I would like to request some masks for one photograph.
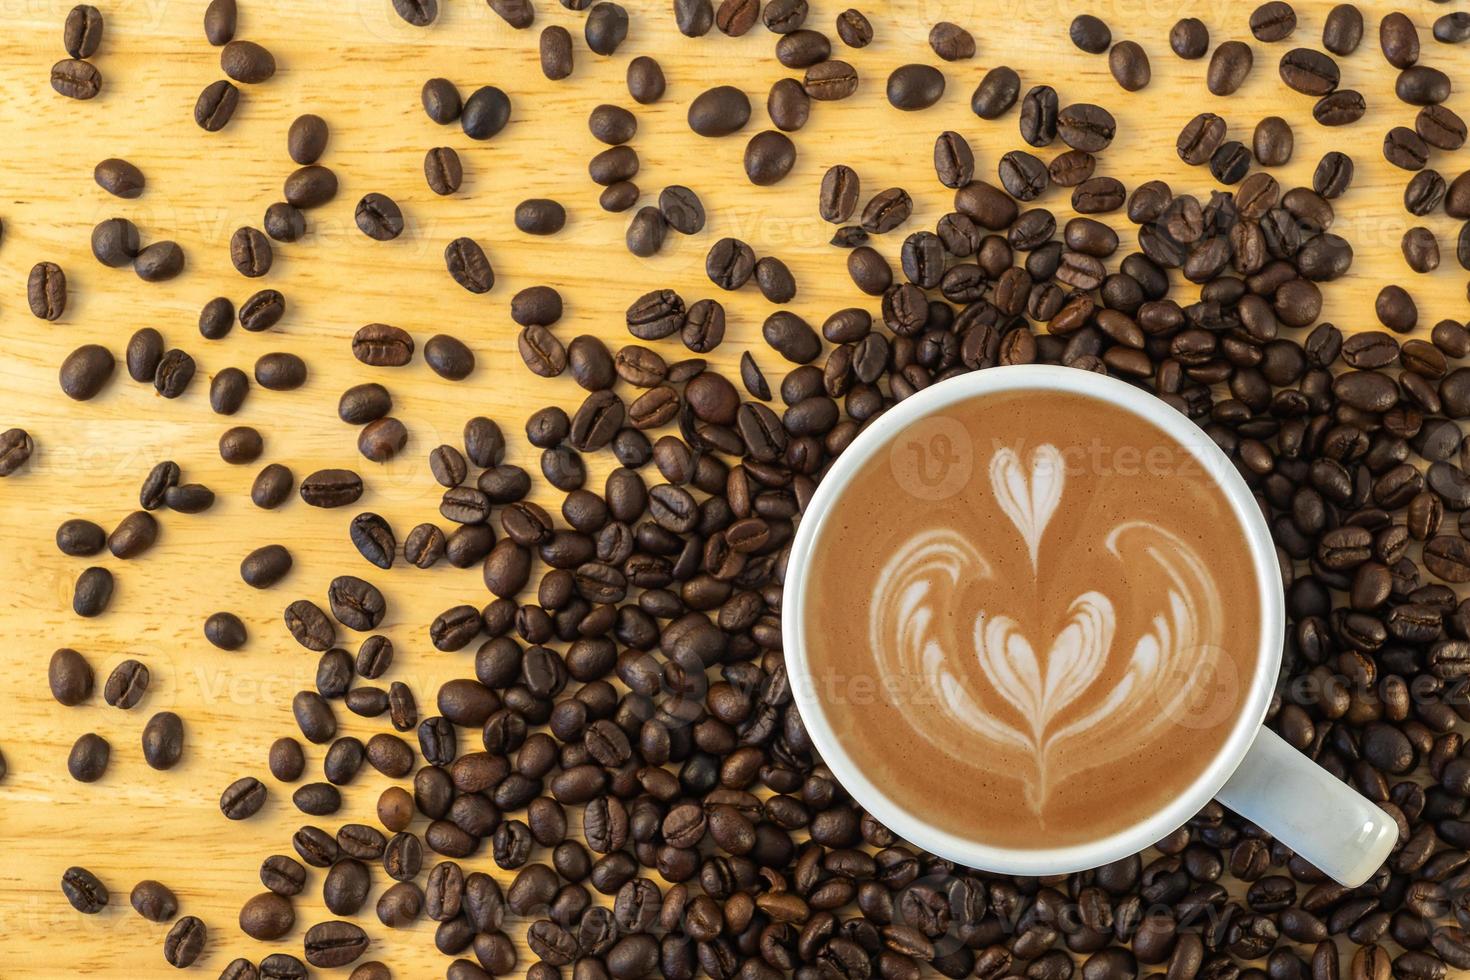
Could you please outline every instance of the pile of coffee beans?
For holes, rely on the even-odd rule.
[[[1454,319],[1423,325],[1409,289],[1385,285],[1373,311],[1384,329],[1350,333],[1320,319],[1324,291],[1353,268],[1352,243],[1334,231],[1336,200],[1351,192],[1355,163],[1342,149],[1323,156],[1309,186],[1283,186],[1270,171],[1293,157],[1292,121],[1201,112],[1180,131],[1175,149],[1199,182],[1175,190],[1135,158],[1098,173],[1119,126],[1112,112],[1000,64],[985,71],[969,103],[1000,147],[993,184],[960,133],[937,133],[933,170],[954,204],[931,228],[907,230],[915,209],[904,187],[867,188],[853,166],[829,167],[814,202],[859,292],[880,306],[835,309],[818,325],[782,308],[766,316],[760,337],[790,368],[770,380],[747,351],[735,384],[704,361],[732,328],[721,303],[651,282],[628,284],[627,345],[555,334],[563,299],[552,285],[526,287],[510,301],[521,359],[535,376],[569,375],[586,393],[579,408],[530,411],[523,435],[541,453],[538,476],[506,461],[506,430],[483,416],[428,455],[442,517],[399,533],[381,514],[357,512],[347,538],[371,568],[481,567],[486,599],[449,607],[424,627],[437,651],[473,650],[472,671],[430,692],[385,679],[396,651],[379,629],[391,599],[367,578],[342,573],[321,594],[282,601],[285,631],[319,661],[314,685],[290,700],[300,736],[323,752],[322,780],[306,781],[302,742],[282,735],[264,762],[306,822],[259,866],[263,893],[242,902],[239,929],[265,943],[291,932],[312,876],[331,917],[311,922],[298,951],[230,962],[222,978],[294,978],[355,963],[354,980],[390,977],[356,916],[386,876],[373,910],[385,930],[429,919],[450,980],[517,974],[533,978],[963,978],[1237,980],[1439,980],[1470,967],[1470,692],[1470,599],[1470,439],[1470,329]],[[1290,616],[1282,677],[1268,723],[1295,747],[1383,808],[1401,831],[1392,858],[1361,888],[1340,887],[1256,827],[1213,803],[1146,853],[1073,875],[1021,879],[961,868],[901,841],[852,801],[815,754],[793,699],[781,651],[782,580],[796,523],[827,467],[874,417],[911,394],[963,372],[1027,363],[1064,365],[1126,379],[1192,419],[1236,462],[1271,524]],[[1387,94],[1344,89],[1338,60],[1354,57],[1368,25],[1350,3],[1327,15],[1319,51],[1302,37],[1291,5],[1275,0],[1217,25],[1186,17],[1155,38],[1118,39],[1099,16],[1077,16],[1067,34],[1137,100],[1151,81],[1149,51],[1168,46],[1215,96],[1237,92],[1275,43],[1280,84],[1312,99],[1311,125],[1351,126]],[[860,86],[854,58],[882,28],[851,8],[823,31],[803,0],[674,0],[683,35],[770,33],[782,68],[767,101],[774,128],[748,138],[743,168],[754,185],[787,178],[813,103],[847,100]],[[1470,270],[1470,173],[1446,180],[1427,163],[1464,145],[1466,124],[1445,105],[1452,79],[1429,64],[1412,19],[1392,12],[1379,22],[1380,55],[1399,73],[1394,95],[1418,114],[1382,137],[1384,158],[1409,172],[1405,210],[1464,221],[1454,257]],[[301,115],[285,137],[295,169],[261,223],[232,235],[229,256],[242,277],[267,277],[275,243],[302,237],[306,212],[335,198],[325,119]],[[144,478],[137,510],[109,532],[82,516],[57,527],[56,546],[68,556],[142,555],[173,513],[207,511],[215,495],[163,460]],[[194,118],[209,133],[228,125],[241,93],[276,71],[267,48],[235,37],[235,0],[210,0],[203,23],[226,76],[200,94]],[[635,110],[603,103],[587,119],[603,149],[587,165],[607,212],[638,205]],[[420,95],[427,116],[481,141],[497,137],[513,114],[510,94],[429,78]],[[711,285],[789,303],[798,283],[781,259],[725,236],[705,256]],[[256,506],[352,507],[365,489],[358,472],[323,468],[301,477],[272,462],[250,490]],[[342,392],[338,410],[368,461],[393,459],[408,441],[387,386],[367,381]],[[705,227],[699,192],[672,184],[631,217],[626,246],[644,256]],[[130,896],[140,916],[171,923],[162,956],[181,968],[206,956],[209,930],[159,881],[142,880]],[[96,258],[157,280],[182,270],[182,254],[117,217],[93,232]],[[96,95],[100,13],[76,7],[51,84],[74,99]],[[191,383],[193,359],[145,327],[127,345],[128,375],[173,398]],[[263,288],[239,305],[218,297],[200,311],[202,337],[272,329],[286,310],[282,293]],[[699,140],[740,134],[752,117],[749,96],[722,83],[689,98],[687,124]],[[914,113],[937,103],[956,69],[913,62],[888,75],[887,103]],[[374,368],[410,364],[416,341],[403,328],[374,322],[350,338],[353,356]],[[944,65],[963,65],[999,38],[997,25],[938,23],[927,44]],[[62,391],[84,401],[110,382],[115,355],[93,343],[60,365]],[[140,727],[143,757],[156,770],[177,765],[186,747],[184,720],[163,710]],[[49,663],[51,694],[69,707],[92,697],[94,669],[80,652],[61,648]],[[584,44],[611,58],[636,24],[617,2],[585,7]],[[457,237],[444,250],[449,276],[474,294],[494,287],[490,260],[475,240]],[[286,803],[248,773],[220,791],[221,817],[234,821]],[[354,208],[357,228],[378,242],[398,237],[407,219],[391,198],[370,192]],[[239,563],[246,584],[272,590],[293,565],[287,546],[263,541]],[[52,321],[66,312],[66,274],[41,261],[27,285],[31,312]],[[277,393],[301,387],[309,368],[290,353],[267,353],[254,364],[254,383]],[[104,682],[106,703],[130,711],[147,696],[149,667],[130,659]],[[539,34],[540,67],[551,80],[575,74],[574,34],[548,26]],[[114,573],[96,565],[77,576],[72,608],[82,618],[107,611]],[[367,766],[393,781],[371,814],[342,814],[342,791]],[[462,341],[438,334],[422,346],[431,368],[453,382],[476,366]],[[561,202],[533,198],[512,209],[521,232],[553,235],[569,223]],[[97,780],[109,765],[110,743],[86,732],[66,761],[73,779]],[[628,62],[627,88],[637,106],[665,98],[664,71],[647,55]],[[108,906],[108,884],[73,866],[60,888],[79,913]],[[423,174],[435,194],[454,196],[464,175],[457,153],[429,148]],[[227,417],[248,397],[250,377],[233,367],[213,377],[210,406]],[[112,157],[97,165],[96,182],[123,200],[143,191],[141,171]],[[1441,264],[1435,233],[1421,225],[1403,235],[1404,260],[1418,274]],[[226,462],[256,462],[267,436],[241,425],[218,440]],[[0,477],[22,472],[34,448],[24,430],[0,433]],[[223,610],[203,624],[205,638],[224,651],[247,642],[242,620]],[[392,0],[405,23],[431,28],[438,0]],[[1442,45],[1470,39],[1470,17],[1449,12],[1432,26]],[[528,0],[491,0],[490,7],[516,30],[536,20]],[[341,710],[383,723],[366,742],[338,731]],[[1062,214],[1035,203],[1053,183],[1071,192]],[[897,270],[872,243],[904,229]],[[588,479],[591,456],[617,463],[600,487]],[[560,492],[559,509],[532,502],[535,486]],[[1133,242],[1095,216],[1126,214]],[[523,960],[507,915],[526,923]]]

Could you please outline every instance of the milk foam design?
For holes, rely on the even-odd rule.
[[[997,770],[1021,776],[1029,808],[1041,815],[1049,793],[1070,774],[1085,767],[1086,745],[1110,744],[1110,755],[1121,755],[1159,740],[1164,729],[1186,717],[1194,682],[1209,660],[1223,623],[1220,590],[1200,555],[1177,536],[1146,520],[1127,520],[1099,533],[1100,545],[1126,565],[1155,562],[1168,584],[1141,635],[1118,637],[1118,615],[1106,589],[1117,586],[1115,575],[1075,597],[1046,594],[1042,588],[1045,534],[1064,493],[1065,467],[1062,454],[1049,443],[1034,450],[1026,463],[1010,448],[997,450],[989,466],[990,489],[1028,548],[1030,568],[998,568],[960,533],[951,529],[928,529],[915,535],[893,554],[874,583],[870,604],[869,639],[887,676],[907,678],[926,688],[936,709],[920,704],[910,720],[936,745],[951,744],[957,725],[994,744]],[[983,608],[955,608],[963,595],[985,595],[985,590],[963,588],[973,581],[1029,575],[1038,584],[1036,620],[1063,623],[1054,637],[1031,637],[1011,614]],[[974,656],[990,690],[966,683],[959,658]],[[1106,682],[1100,680],[1111,660],[1127,658]]]

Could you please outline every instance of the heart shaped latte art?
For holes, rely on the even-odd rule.
[[[1136,520],[1119,523],[1099,543],[1122,563],[1155,563],[1168,586],[1142,635],[1118,637],[1119,621],[1105,582],[1070,599],[1058,595],[1060,629],[1051,637],[1029,637],[1014,617],[980,608],[955,608],[962,598],[985,592],[963,587],[973,581],[998,578],[996,567],[967,538],[950,529],[932,529],[918,533],[893,553],[875,582],[870,600],[869,639],[886,675],[914,680],[937,710],[921,707],[909,716],[934,744],[952,744],[956,726],[1031,765],[1020,774],[1029,806],[1040,815],[1050,794],[1074,769],[1065,745],[1077,739],[1110,739],[1121,755],[1150,743],[1183,710],[1190,686],[1177,682],[1198,672],[1223,621],[1218,586],[1206,565],[1188,544],[1160,526]],[[1033,582],[1039,577],[1042,542],[1066,488],[1062,454],[1052,445],[1034,449],[1026,466],[1012,448],[998,449],[989,465],[990,491],[1027,546]],[[972,657],[991,689],[975,690],[963,680],[962,658]],[[1120,670],[1107,670],[1115,657],[1124,660]],[[1106,674],[1111,689],[1096,690]],[[1087,709],[1068,711],[1081,701]]]
[[[1008,448],[999,449],[993,457],[989,469],[990,481],[998,503],[1016,527],[1027,545],[1034,571],[1037,565],[1041,541],[1061,499],[1065,476],[1063,456],[1053,445],[1043,444],[1031,453],[1029,468],[1023,467],[1018,453]]]

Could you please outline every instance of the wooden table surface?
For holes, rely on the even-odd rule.
[[[48,87],[67,2],[32,0],[0,5],[0,391],[0,427],[24,426],[38,445],[28,469],[0,483],[0,630],[5,646],[0,745],[10,769],[0,787],[0,977],[162,976],[161,927],[134,916],[126,897],[135,880],[158,877],[212,930],[199,970],[212,977],[234,956],[300,950],[304,926],[324,918],[317,871],[299,900],[297,931],[269,948],[243,937],[234,921],[241,902],[261,890],[256,869],[304,820],[264,767],[268,742],[295,731],[288,702],[313,679],[315,659],[289,640],[279,614],[292,598],[323,600],[327,581],[348,571],[383,586],[397,659],[388,677],[414,686],[423,705],[445,678],[471,675],[471,653],[439,653],[427,642],[427,622],[443,608],[487,599],[478,569],[372,569],[349,546],[346,524],[359,509],[381,512],[400,532],[438,515],[425,455],[477,413],[499,420],[511,439],[510,460],[536,469],[521,423],[536,406],[581,401],[572,380],[534,378],[517,357],[508,299],[525,285],[551,283],[567,300],[561,338],[586,332],[624,343],[623,309],[647,288],[674,287],[688,300],[717,295],[730,312],[728,339],[710,360],[728,372],[749,349],[775,383],[783,367],[758,334],[769,307],[753,289],[723,295],[704,278],[703,256],[715,239],[732,234],[789,263],[801,286],[792,308],[814,324],[838,306],[878,304],[856,292],[814,204],[821,173],[839,161],[857,168],[866,194],[900,184],[915,196],[915,219],[876,244],[895,259],[904,232],[933,225],[952,198],[931,173],[931,141],[944,128],[965,134],[990,181],[1000,154],[1018,144],[1015,111],[992,123],[971,114],[968,98],[985,70],[1002,63],[1059,90],[1062,102],[1098,101],[1116,113],[1120,134],[1097,168],[1130,185],[1161,176],[1179,191],[1208,192],[1208,174],[1178,161],[1173,138],[1193,113],[1213,109],[1244,142],[1261,116],[1283,114],[1296,130],[1296,157],[1276,174],[1287,186],[1306,182],[1323,151],[1343,148],[1357,160],[1357,180],[1337,206],[1337,227],[1357,252],[1351,276],[1325,288],[1325,316],[1347,331],[1373,328],[1373,297],[1384,283],[1406,282],[1419,302],[1422,335],[1437,318],[1465,316],[1465,276],[1454,260],[1456,224],[1442,214],[1421,220],[1438,233],[1446,260],[1434,275],[1413,276],[1399,254],[1406,175],[1382,161],[1381,134],[1415,114],[1392,96],[1393,73],[1376,51],[1377,20],[1396,5],[1409,11],[1424,36],[1424,62],[1455,72],[1465,55],[1429,39],[1436,3],[1363,4],[1369,26],[1361,50],[1342,61],[1343,84],[1366,92],[1371,110],[1358,126],[1330,131],[1311,122],[1310,101],[1280,84],[1275,62],[1290,45],[1252,42],[1244,3],[918,0],[868,6],[878,39],[862,52],[836,47],[863,75],[856,98],[814,106],[792,175],[774,187],[751,187],[740,166],[745,138],[766,126],[765,91],[783,75],[767,32],[686,40],[675,32],[667,0],[630,3],[631,36],[613,58],[591,55],[581,37],[583,15],[540,0],[533,30],[514,32],[479,0],[449,0],[427,30],[401,23],[386,0],[242,0],[237,36],[267,44],[281,67],[271,82],[244,88],[239,111],[225,131],[207,135],[191,121],[195,95],[222,72],[201,31],[202,0],[100,0],[107,31],[96,61],[106,85],[94,102],[69,102]],[[637,109],[643,204],[669,183],[695,187],[711,217],[693,241],[672,233],[661,255],[640,261],[623,248],[627,216],[602,213],[585,165],[598,148],[584,122],[599,101],[632,106],[623,77],[629,59],[657,56],[670,82],[661,103]],[[60,556],[51,539],[60,520],[82,516],[109,527],[134,508],[143,474],[166,457],[220,495],[212,511],[197,517],[161,511],[158,546],[131,563],[100,558],[119,578],[110,612],[90,622],[70,613],[71,584],[88,561]],[[266,280],[244,281],[229,264],[227,241],[236,226],[258,224],[293,166],[284,149],[289,120],[310,110],[329,120],[332,138],[323,160],[342,180],[336,200],[309,215],[309,236],[277,250]],[[146,325],[194,355],[201,371],[184,397],[166,402],[119,370],[99,398],[78,404],[59,392],[56,368],[74,346],[100,342],[120,357],[130,333]],[[421,342],[442,330],[473,346],[479,368],[462,384],[438,379],[419,358],[406,369],[367,369],[350,356],[349,336],[369,320],[401,325]],[[323,512],[294,499],[271,513],[249,503],[250,480],[264,463],[358,468],[369,486],[359,506]],[[887,72],[906,61],[940,64],[925,43],[930,24],[953,19],[976,33],[978,57],[944,68],[949,85],[938,107],[899,113],[882,96]],[[411,434],[407,451],[386,467],[364,462],[334,409],[339,391],[366,378],[386,383]],[[87,253],[90,227],[113,214],[133,219],[145,240],[176,239],[189,256],[185,274],[161,285],[100,265]],[[512,122],[483,144],[427,120],[418,103],[421,82],[439,74],[466,92],[492,82],[512,94]],[[1256,68],[1238,97],[1215,99],[1204,88],[1205,61],[1181,62],[1167,48],[1168,26],[1189,13],[1206,20],[1214,41],[1243,38],[1256,48]],[[208,378],[274,349],[302,354],[312,374],[298,392],[254,391],[235,419],[211,414]],[[1082,54],[1065,40],[1068,19],[1089,8],[1150,53],[1154,82],[1140,94],[1120,91],[1101,57]],[[284,291],[290,311],[275,330],[204,341],[195,328],[200,305],[217,294],[239,301],[264,284]],[[703,88],[730,81],[749,92],[757,111],[741,136],[705,141],[686,128],[686,105]],[[368,903],[363,918],[375,939],[372,954],[408,978],[443,975],[429,921],[401,933],[379,927]],[[77,648],[96,669],[99,690],[84,706],[62,708],[47,693],[46,663],[59,646]],[[146,717],[167,708],[182,714],[188,731],[184,761],[170,773],[147,768],[138,741]],[[453,284],[442,265],[444,244],[463,234],[483,243],[497,272],[495,289],[477,297]],[[63,265],[71,290],[66,314],[55,324],[32,318],[24,301],[27,271],[40,259]],[[409,227],[396,242],[374,243],[354,228],[352,205],[371,190],[400,202]],[[142,706],[126,712],[102,703],[101,680],[125,656],[148,663],[154,681]],[[95,870],[114,894],[110,908],[94,918],[74,913],[57,887],[62,870],[75,862]],[[296,567],[278,586],[258,593],[239,580],[240,557],[270,541],[289,545]],[[571,216],[562,234],[538,240],[513,229],[513,205],[535,195],[563,200]],[[98,784],[75,784],[64,767],[70,743],[92,730],[112,741],[112,765]],[[538,69],[537,32],[551,23],[569,27],[577,42],[573,78],[549,83]],[[256,818],[234,825],[218,812],[219,791],[246,773],[264,777],[271,797]],[[422,178],[422,154],[438,144],[461,152],[467,176],[458,194],[437,199]],[[91,179],[94,164],[124,156],[147,173],[147,191],[134,202],[110,198]],[[232,468],[215,451],[220,432],[242,422],[266,433],[259,464]],[[225,654],[203,641],[201,624],[216,609],[240,613],[251,633],[243,651]],[[366,819],[387,780],[368,770],[346,790],[340,821]],[[1297,44],[1318,46],[1328,0],[1298,0]],[[388,725],[338,711],[343,731],[365,738]],[[810,25],[829,32],[840,3],[814,0]],[[1431,164],[1453,178],[1467,157],[1435,151]],[[1040,202],[1068,215],[1066,191],[1054,189]],[[674,339],[654,345],[673,360],[683,352]],[[465,864],[494,870],[486,853]]]

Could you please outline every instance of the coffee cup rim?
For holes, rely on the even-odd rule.
[[[1269,527],[1250,489],[1224,452],[1190,419],[1148,392],[1106,375],[1055,365],[1015,365],[983,369],[939,382],[908,397],[868,424],[833,463],[804,511],[792,543],[783,588],[782,642],[789,683],[811,742],[838,781],[859,804],[900,837],[936,855],[974,869],[1024,876],[1064,874],[1095,868],[1146,849],[1184,824],[1218,793],[1243,760],[1265,718],[1280,669],[1285,622],[1285,599]],[[1120,831],[1092,841],[1049,848],[1010,848],[987,844],[942,830],[895,803],[855,762],[828,722],[805,655],[803,623],[811,553],[832,505],[859,471],[905,427],[959,402],[1010,391],[1072,393],[1105,401],[1157,426],[1200,462],[1223,492],[1248,543],[1261,611],[1257,663],[1240,712],[1221,749],[1190,785],[1159,810]]]

